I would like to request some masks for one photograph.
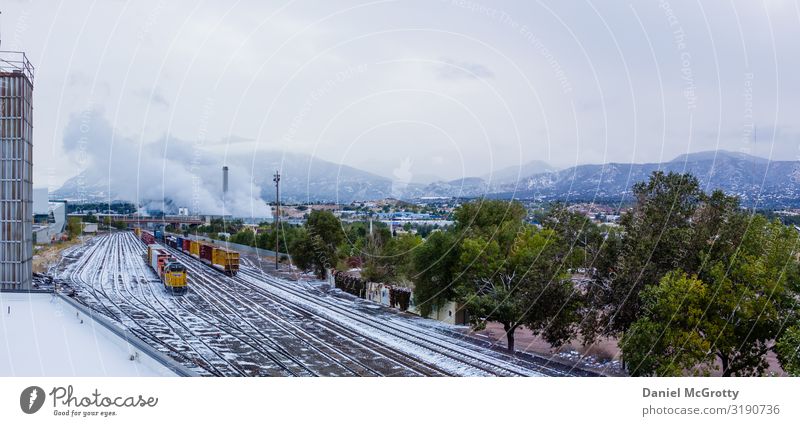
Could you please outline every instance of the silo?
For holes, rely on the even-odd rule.
[[[2,100],[0,138],[0,290],[30,290],[32,282],[32,230],[33,208],[32,167],[32,137],[33,133],[32,118],[33,67],[23,52],[0,52],[0,96]]]

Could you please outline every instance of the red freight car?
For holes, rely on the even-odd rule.
[[[141,239],[146,245],[150,245],[155,243],[155,239],[153,235],[150,233],[146,231],[142,231],[141,235]]]
[[[213,262],[213,246],[206,244],[201,243],[199,247],[200,251],[200,258],[208,261],[209,262]]]
[[[182,250],[186,252],[189,252],[190,250],[191,240],[188,239],[188,238],[182,240]]]

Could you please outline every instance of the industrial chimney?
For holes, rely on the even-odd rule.
[[[227,166],[223,166],[223,181],[222,185],[223,197],[227,194],[228,190],[228,168]]]

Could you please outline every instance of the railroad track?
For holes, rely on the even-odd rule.
[[[195,316],[182,314],[181,318],[162,299],[167,296],[160,292],[162,284],[146,266],[139,251],[130,243],[136,239],[127,238],[125,234],[112,234],[98,238],[83,254],[70,275],[72,281],[79,284],[93,299],[83,301],[87,306],[113,319],[155,347],[181,362],[195,368],[200,368],[202,373],[218,376],[239,376],[250,375],[248,371],[236,364],[225,347],[213,347],[213,343],[217,328],[216,322],[206,322],[200,331],[193,330],[186,322],[196,320]],[[95,271],[89,278],[85,276],[89,270]]]
[[[212,325],[222,332],[249,347],[272,364],[278,367],[285,373],[292,376],[312,376],[317,375],[301,362],[287,354],[285,350],[272,342],[269,338],[254,327],[255,334],[248,332],[242,327],[237,324],[217,306],[211,303],[201,306],[192,301],[192,297],[188,293],[183,296],[168,296],[169,304],[175,305],[189,316],[201,319],[208,324]],[[135,238],[127,243],[137,247],[131,251],[144,250],[146,246]],[[190,292],[207,302],[207,295],[199,291],[195,286]],[[171,310],[163,302],[156,296],[156,300],[164,309]],[[207,312],[216,311],[221,315],[215,317]],[[155,275],[148,269],[144,274]],[[265,340],[259,339],[256,335],[261,335]],[[292,368],[288,364],[295,364],[296,368]],[[283,355],[287,360],[278,359]],[[263,365],[264,360],[257,360]],[[149,286],[151,293],[153,286]],[[158,281],[159,287],[162,282]]]
[[[141,258],[146,246],[131,233],[115,233],[97,238],[81,252],[71,252],[80,257],[68,269],[70,279],[85,291],[88,306],[130,329],[138,336],[185,364],[189,363],[207,375],[372,376],[440,376],[444,375],[495,376],[568,375],[562,371],[515,358],[435,330],[404,317],[362,312],[306,283],[295,284],[269,275],[246,259],[237,277],[229,277],[181,251],[168,248],[189,270],[189,291],[183,296],[172,296],[162,290],[162,284]]]
[[[399,374],[396,367],[401,366],[407,370],[402,375],[443,375],[447,373],[437,368],[420,363],[400,353],[396,353],[343,327],[315,318],[309,311],[301,311],[302,315],[297,315],[297,308],[273,297],[252,299],[253,293],[247,292],[245,297],[231,286],[237,284],[214,269],[177,250],[171,250],[190,271],[190,278],[196,281],[192,289],[212,294],[213,303],[217,305],[244,307],[258,319],[266,321],[290,336],[296,343],[300,343],[345,369],[353,375],[386,376]],[[314,328],[314,334],[295,324],[297,322],[311,323],[308,328]],[[382,363],[375,357],[384,358],[388,362]],[[284,315],[293,315],[290,320]],[[244,321],[250,321],[239,314]],[[198,288],[198,281],[203,283]],[[202,289],[209,285],[209,290]]]
[[[254,291],[284,293],[286,298],[298,299],[307,306],[318,306],[340,322],[350,322],[358,324],[388,336],[390,340],[401,340],[406,344],[427,350],[442,357],[482,371],[489,375],[514,376],[547,375],[564,375],[561,371],[543,366],[521,366],[522,362],[506,358],[504,354],[486,350],[465,342],[453,343],[447,335],[422,330],[406,321],[401,325],[343,307],[339,301],[330,301],[328,297],[315,297],[306,292],[295,289],[286,281],[271,276],[265,272],[242,269],[238,278],[248,283]],[[267,287],[260,286],[259,282],[271,286]]]
[[[523,367],[516,364],[524,362],[506,358],[501,354],[467,343],[455,343],[448,341],[452,338],[442,334],[426,333],[412,327],[400,326],[349,310],[339,305],[311,295],[304,289],[294,289],[292,285],[263,273],[252,272],[245,261],[245,267],[240,270],[238,277],[227,277],[209,267],[202,275],[213,274],[228,283],[227,287],[234,283],[244,286],[250,294],[259,294],[284,307],[308,317],[314,317],[320,324],[335,324],[337,328],[343,329],[342,322],[352,325],[348,329],[352,332],[354,324],[376,331],[385,338],[377,339],[366,333],[358,333],[361,338],[370,340],[375,347],[391,348],[387,340],[398,342],[400,347],[412,347],[412,351],[396,350],[395,357],[416,358],[420,351],[426,351],[433,362],[420,362],[421,365],[433,366],[436,375],[543,375],[566,375],[563,371],[540,365],[530,365]],[[204,266],[194,258],[176,250],[172,250],[185,263],[195,263]],[[440,368],[437,363],[449,364],[449,368]],[[272,292],[263,286],[272,285]],[[301,303],[291,300],[292,298],[300,299]]]
[[[150,317],[130,307],[124,308],[128,303],[116,300],[108,295],[104,288],[95,286],[96,282],[103,283],[104,265],[110,254],[105,240],[97,240],[89,250],[88,256],[85,252],[69,275],[71,281],[78,284],[92,296],[94,301],[80,300],[96,312],[107,316],[121,325],[127,328],[138,337],[180,362],[186,364],[189,359],[186,355],[187,347],[178,347],[167,341],[152,330],[152,326],[146,326],[142,323]],[[206,366],[199,365],[203,363],[192,363],[190,366],[195,368],[199,367],[213,375],[222,375],[222,373],[213,367],[210,363]],[[90,278],[83,278],[88,271],[93,271]],[[101,255],[95,255],[99,251]]]
[[[116,264],[128,276],[131,270],[138,270],[138,279],[119,280],[123,282],[138,282],[139,297],[129,288],[123,284],[124,291],[119,294],[124,298],[126,292],[144,308],[151,312],[176,335],[189,345],[202,361],[211,365],[222,376],[238,375],[249,375],[247,371],[231,360],[222,352],[227,349],[217,344],[211,344],[215,339],[208,337],[218,330],[215,323],[206,323],[202,330],[194,330],[186,323],[194,318],[190,316],[178,317],[172,308],[167,306],[159,297],[153,288],[154,284],[160,292],[163,285],[153,272],[149,270],[141,259],[141,253],[128,247],[126,251],[126,234],[115,236],[122,239],[117,248],[120,254],[120,258],[124,260],[126,268],[121,268],[122,262]],[[211,357],[202,354],[198,348],[204,348],[214,355],[215,361],[210,360]],[[201,332],[205,336],[200,336]]]

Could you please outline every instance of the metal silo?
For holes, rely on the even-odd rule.
[[[2,110],[0,114],[0,290],[31,290],[32,272],[32,218],[33,214],[32,163],[32,98],[34,69],[23,52],[0,51],[0,99]]]

